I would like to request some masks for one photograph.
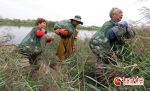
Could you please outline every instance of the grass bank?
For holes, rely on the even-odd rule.
[[[96,56],[92,53],[88,45],[89,38],[85,38],[85,40],[78,40],[77,43],[77,49],[75,54],[71,56],[67,59],[61,62],[57,62],[55,59],[55,53],[59,38],[60,37],[56,36],[56,39],[52,42],[47,45],[47,56],[44,57],[47,63],[45,64],[50,64],[54,65],[57,63],[56,67],[58,67],[57,71],[45,65],[43,65],[39,71],[35,73],[34,77],[29,77],[31,67],[30,66],[27,59],[23,58],[23,56],[13,50],[15,50],[15,45],[11,48],[1,47],[0,54],[0,90],[3,91],[57,91],[116,91],[117,89],[113,82],[108,84],[110,85],[108,86],[103,86],[100,88],[96,87],[95,83],[100,84],[102,84],[101,83],[94,80],[95,66],[96,60],[97,60]],[[129,78],[136,77],[143,77],[144,79],[144,85],[140,86],[125,86],[121,85],[120,88],[123,91],[149,91],[150,89],[150,80],[149,82],[150,74],[150,44],[149,29],[143,29],[145,28],[137,30],[136,31],[137,36],[133,39],[129,40],[128,41],[129,46],[126,51],[122,54],[123,56],[122,60],[115,58],[116,62],[117,60],[117,65],[112,66],[108,65],[105,65],[110,69],[114,69],[122,73],[122,77],[131,77]],[[104,74],[107,79],[110,76]],[[123,48],[126,49],[126,47]]]

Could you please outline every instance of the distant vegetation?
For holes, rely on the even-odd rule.
[[[95,26],[83,26],[79,25],[77,28],[77,29],[86,30],[97,30],[101,27]]]
[[[23,20],[17,19],[13,19],[5,18],[5,19],[0,16],[0,25],[4,25],[15,26],[31,26],[29,27],[35,26],[36,19],[32,19],[31,21],[31,19]],[[96,26],[80,26],[80,24],[77,28],[77,29],[86,30],[97,30],[100,28]],[[50,31],[54,30],[53,29],[54,24],[58,21],[47,21],[47,25],[46,29]]]

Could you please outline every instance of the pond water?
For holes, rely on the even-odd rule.
[[[22,27],[14,26],[0,26],[0,37],[4,36],[4,35],[9,33],[10,34],[14,36],[13,40],[8,43],[10,44],[19,44],[26,35],[31,31],[32,27],[26,27],[20,26]],[[91,38],[91,37],[96,31],[81,30],[79,30],[78,37],[78,39],[84,40],[86,38]],[[55,35],[53,32],[48,32],[47,34],[50,36]]]

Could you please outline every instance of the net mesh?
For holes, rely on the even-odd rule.
[[[21,53],[22,54],[29,56],[33,55],[37,55],[41,53],[42,49],[41,48],[40,40],[36,35],[36,31],[38,30],[42,30],[40,28],[36,27],[34,27],[27,35],[18,46],[17,49],[18,47],[18,49]]]

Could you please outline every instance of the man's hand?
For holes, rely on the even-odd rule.
[[[72,47],[72,54],[74,54],[76,49],[74,48],[76,47]]]
[[[52,41],[56,38],[53,36],[50,38],[51,40]]]
[[[56,34],[66,36],[68,35],[68,31],[65,29],[57,29],[55,32]]]

